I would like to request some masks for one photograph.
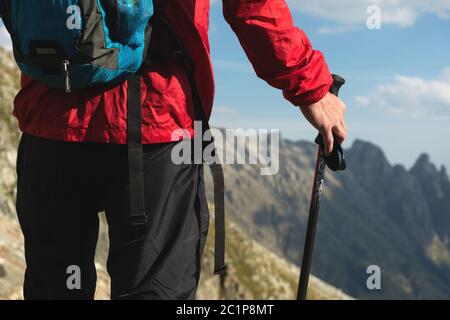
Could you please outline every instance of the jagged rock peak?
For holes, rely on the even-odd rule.
[[[414,165],[411,170],[412,173],[430,174],[437,175],[438,171],[435,165],[432,163],[429,155],[425,153],[424,153],[419,156],[419,157]]]

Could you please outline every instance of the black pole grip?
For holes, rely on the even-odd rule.
[[[339,92],[341,88],[345,83],[346,82],[345,79],[340,76],[332,74],[333,80],[333,84],[330,89],[330,93],[331,93],[336,96],[339,96]]]
[[[335,137],[334,141],[334,145],[332,153],[328,156],[329,157],[325,156],[326,163],[330,170],[335,171],[344,171],[346,168],[346,162],[343,150],[341,146]],[[345,83],[345,79],[340,76],[336,75],[332,75],[333,77],[333,84],[330,89],[330,93],[334,94],[335,96],[339,96],[339,92],[341,88]],[[319,134],[315,141],[324,151],[325,149],[324,141],[321,134]]]

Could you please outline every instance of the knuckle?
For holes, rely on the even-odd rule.
[[[324,137],[326,137],[326,134],[328,130],[327,131],[327,126],[325,124],[321,124],[318,128],[320,132],[321,132]]]
[[[320,128],[323,132],[327,132],[327,134],[330,130],[331,132],[332,126],[330,123],[326,122],[327,123],[322,123]]]

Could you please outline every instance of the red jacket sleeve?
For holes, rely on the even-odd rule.
[[[284,97],[297,106],[308,105],[316,102],[323,98],[329,90],[333,80],[322,53],[313,49],[309,40],[304,32],[294,26],[292,16],[285,0],[223,0],[224,17],[236,34],[258,76],[274,87],[282,90]]]

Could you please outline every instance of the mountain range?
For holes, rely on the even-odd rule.
[[[224,287],[221,291],[218,278],[212,275],[213,247],[212,241],[214,229],[211,226],[211,232],[202,262],[203,266],[203,272],[198,294],[198,299],[294,299],[296,291],[296,283],[299,272],[298,267],[258,243],[231,221],[228,222],[227,254],[229,269],[229,275],[224,283]],[[20,135],[16,122],[11,114],[12,108],[12,102],[19,87],[19,72],[12,58],[11,53],[0,48],[0,230],[0,299],[21,299],[23,278],[25,266],[23,239],[15,213],[14,201],[16,193],[16,186],[15,163],[17,155],[17,146]],[[101,227],[97,249],[96,266],[98,277],[96,299],[108,299],[110,282],[106,269],[106,262],[109,245],[104,215],[101,214]],[[351,299],[348,295],[313,276],[311,282],[308,298],[313,299]]]
[[[324,187],[312,270],[318,277],[339,288],[354,297],[364,299],[450,299],[450,182],[445,167],[437,168],[426,154],[421,155],[412,168],[408,169],[401,165],[393,165],[389,163],[381,148],[368,142],[356,140],[346,153],[348,168],[345,172],[333,173],[327,171]],[[260,167],[253,165],[225,165],[226,189],[226,201],[231,219],[244,229],[256,240],[291,262],[299,264],[304,240],[317,148],[312,142],[280,140],[280,172],[272,176],[260,176]],[[368,290],[367,285],[367,268],[372,265],[380,266],[382,285],[381,290]],[[247,153],[255,152],[255,148],[248,148]]]
[[[311,283],[310,298],[329,299],[346,299],[352,297],[363,299],[450,299],[450,181],[445,168],[437,168],[426,154],[420,156],[412,168],[390,164],[381,148],[368,142],[357,140],[346,151],[348,171],[337,173],[327,172],[324,187],[312,270],[315,276]],[[211,233],[203,262],[204,270],[199,298],[277,298],[290,299],[294,297],[307,220],[317,146],[309,142],[280,139],[280,172],[272,176],[261,176],[259,165],[224,165],[228,222],[227,260],[230,264],[230,275],[225,284],[225,291],[220,293],[217,279],[210,275],[212,255]],[[20,286],[24,266],[22,241],[14,210],[16,148],[20,134],[11,112],[13,99],[19,85],[19,74],[9,51],[0,50],[0,298],[20,298]],[[109,280],[104,268],[108,245],[104,224],[98,250],[99,298],[107,298]],[[367,268],[372,265],[380,266],[382,290],[368,290],[366,283],[368,277]],[[207,179],[208,199],[213,200],[211,180]],[[249,148],[248,153],[257,151]]]

